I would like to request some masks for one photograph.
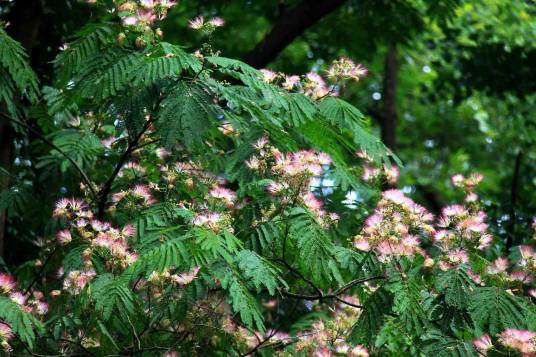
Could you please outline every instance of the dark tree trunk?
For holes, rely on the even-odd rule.
[[[521,173],[521,168],[523,156],[523,152],[519,151],[515,158],[514,167],[512,175],[511,187],[510,198],[510,218],[509,223],[507,227],[507,235],[505,244],[507,252],[511,249],[515,242],[515,235],[517,219],[518,219],[516,209],[518,197],[519,184]]]
[[[40,26],[42,13],[43,13],[40,0],[17,0],[9,14],[9,25],[6,30],[10,36],[21,43],[30,57],[32,50]],[[5,120],[0,120],[0,166],[9,173],[11,171],[13,142],[15,135],[14,131],[11,125]],[[6,243],[7,223],[6,210],[0,211],[0,257],[4,257]],[[5,175],[0,175],[0,192],[9,187],[9,176]],[[0,111],[6,112],[5,104],[0,103]]]
[[[284,10],[269,32],[261,42],[257,44],[255,48],[244,57],[245,62],[256,68],[260,68],[264,67],[275,59],[279,53],[291,43],[295,38],[299,36],[306,30],[317,22],[322,18],[335,10],[347,0],[329,0],[319,1],[304,0],[300,4],[288,9]]]
[[[383,111],[380,118],[381,130],[381,137],[384,144],[393,151],[395,151],[396,145],[397,114],[396,105],[396,96],[398,72],[397,49],[396,43],[391,43],[388,48],[385,60],[383,87]]]

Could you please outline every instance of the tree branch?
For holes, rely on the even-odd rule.
[[[296,38],[322,18],[335,10],[347,0],[335,0],[313,1],[304,0],[299,4],[282,12],[282,13],[271,29],[260,43],[258,43],[254,49],[244,56],[244,62],[256,68],[262,68],[275,59],[281,51],[285,48]]]
[[[380,279],[384,279],[384,276],[375,276],[371,277],[356,279],[335,290],[333,293],[325,294],[316,287],[314,288],[318,289],[319,293],[315,295],[308,295],[293,293],[283,290],[282,293],[287,296],[292,298],[308,300],[316,300],[331,299],[335,299],[341,302],[348,303],[337,297],[355,285],[362,284],[368,281]],[[360,307],[356,305],[355,307]]]
[[[99,192],[98,211],[98,218],[103,219],[104,215],[104,211],[106,206],[107,198],[111,191],[112,185],[115,180],[121,169],[128,159],[133,152],[138,148],[138,144],[140,140],[152,123],[154,121],[151,119],[147,120],[142,129],[136,136],[133,140],[129,142],[127,148],[119,160],[111,175],[102,187]]]
[[[7,120],[15,123],[23,127],[34,134],[35,136],[58,152],[67,159],[80,174],[83,180],[86,184],[90,190],[95,200],[98,196],[97,193],[94,189],[90,179],[80,166],[76,162],[57,146],[44,136],[36,130],[27,124],[21,121],[11,117],[4,113],[0,112],[0,116]]]

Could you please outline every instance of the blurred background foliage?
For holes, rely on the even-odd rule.
[[[450,176],[456,173],[482,172],[486,179],[481,189],[495,232],[511,245],[529,237],[532,216],[536,214],[536,150],[534,143],[536,136],[534,110],[536,106],[536,2],[529,0],[329,0],[325,1],[271,0],[181,0],[161,25],[166,41],[194,50],[205,40],[198,33],[187,28],[187,20],[199,15],[221,16],[227,24],[210,39],[211,45],[225,56],[253,61],[276,71],[298,74],[325,69],[330,62],[340,56],[347,56],[367,67],[370,74],[362,81],[341,89],[341,96],[359,108],[368,116],[371,127],[402,160],[400,188],[437,213],[441,206],[459,199],[450,184]],[[32,138],[20,137],[14,142],[13,165],[8,170],[14,185],[4,193],[4,208],[8,207],[7,235],[16,238],[15,242],[38,240],[48,230],[39,225],[48,220],[52,200],[41,199],[39,195],[57,197],[77,194],[77,183],[67,171],[41,172],[31,162],[38,155],[23,144]],[[0,18],[17,26],[17,17],[32,15],[36,24],[25,22],[35,31],[33,39],[27,48],[42,85],[50,84],[53,68],[51,61],[69,36],[93,17],[103,16],[84,3],[70,0],[31,0],[19,2],[0,0]],[[278,30],[275,42],[288,35],[268,56],[257,49],[274,29]],[[6,197],[15,190],[25,190],[27,183],[35,188],[30,195]],[[47,121],[41,121],[38,128],[47,134]],[[16,200],[38,201],[35,206]],[[357,205],[360,210],[367,211],[368,205]]]

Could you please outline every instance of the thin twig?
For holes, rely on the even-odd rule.
[[[42,276],[43,273],[48,264],[51,260],[52,258],[58,250],[59,245],[56,245],[54,249],[51,253],[46,259],[39,271],[34,277],[34,278],[27,288],[25,289],[24,294],[25,295],[29,293],[31,289]]]
[[[99,199],[97,193],[95,190],[91,181],[87,175],[83,170],[76,162],[57,146],[48,139],[43,135],[24,122],[17,119],[11,117],[5,114],[0,112],[0,116],[7,120],[15,123],[25,128],[31,132],[35,135],[42,141],[57,151],[69,161],[73,166],[80,174],[83,180],[86,184],[90,190],[95,200]]]

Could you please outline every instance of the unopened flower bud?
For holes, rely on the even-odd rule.
[[[126,34],[122,32],[120,33],[119,33],[116,39],[116,40],[119,45],[123,45],[124,42],[126,38]]]
[[[155,31],[156,36],[161,39],[163,38],[163,31],[159,28],[158,27]]]
[[[126,2],[118,7],[118,11],[123,12],[130,12],[134,10],[135,10],[136,4],[132,2]]]
[[[139,49],[143,48],[147,45],[146,44],[145,40],[141,37],[137,37],[135,41],[135,46]]]

